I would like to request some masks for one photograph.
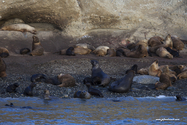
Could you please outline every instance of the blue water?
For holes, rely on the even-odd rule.
[[[157,96],[159,97],[146,97],[142,98],[138,97],[125,97],[104,99],[102,98],[94,98],[86,100],[78,99],[73,99],[75,98],[70,99],[52,98],[53,99],[48,101],[38,98],[5,98],[0,98],[0,125],[18,125],[22,124],[26,125],[39,124],[48,125],[52,124],[71,125],[79,124],[98,125],[102,124],[107,125],[114,124],[118,125],[125,124],[159,124],[159,123],[164,124],[187,124],[187,101],[179,102],[175,101],[175,97]],[[4,104],[10,104],[11,101],[14,105],[13,107],[8,107]],[[27,107],[28,108],[22,108]]]

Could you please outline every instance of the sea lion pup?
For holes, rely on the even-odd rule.
[[[173,42],[173,48],[177,49],[178,50],[183,50],[184,46],[185,46],[183,42],[176,36],[172,36],[171,38]]]
[[[28,32],[33,33],[31,34],[36,34],[36,32],[37,32],[35,28],[30,26],[27,24],[10,24],[12,25],[8,25],[1,28],[1,30],[12,31]]]
[[[127,57],[140,58],[148,56],[148,53],[146,48],[142,45],[138,45],[136,49],[133,51],[128,50],[130,49],[124,49],[124,55]]]
[[[90,49],[91,51],[95,50],[95,47],[92,46],[86,43],[78,43],[80,44],[76,44],[74,48],[79,47],[87,49]]]
[[[138,74],[145,75],[149,75],[149,67],[145,68],[142,68],[137,71]]]
[[[92,52],[96,54],[96,56],[105,56],[107,54],[107,50],[110,48],[107,46],[100,46],[98,47]]]
[[[32,83],[27,87],[26,87],[23,94],[27,96],[33,96],[33,89],[36,85],[36,83]]]
[[[117,57],[121,57],[125,56],[124,51],[122,48],[118,48],[116,51],[116,55]]]
[[[185,71],[181,72],[181,73],[177,75],[177,77],[180,81],[180,79],[184,79],[187,78],[187,71]]]
[[[75,56],[74,49],[74,47],[69,47],[66,51],[66,55],[71,56]],[[62,54],[62,51],[61,52]]]
[[[164,46],[165,44],[167,48],[168,47],[172,49],[173,47],[173,42],[171,38],[171,36],[172,35],[168,34],[163,42]]]
[[[162,71],[161,70],[158,65],[158,60],[155,60],[150,66],[148,69],[148,71],[149,75],[153,76],[157,76],[160,77]]]
[[[92,95],[99,96],[100,97],[104,97],[102,93],[100,93],[102,92],[97,89],[93,88],[92,88],[90,83],[86,83],[87,89],[88,87],[88,92]]]
[[[133,78],[135,74],[136,73],[132,70],[129,70],[125,76],[123,78],[116,81],[112,83],[109,87],[109,91],[115,92],[118,93],[123,93],[128,92],[131,87],[133,82]]]
[[[50,94],[49,90],[44,90],[44,99],[46,100],[50,100],[51,98],[50,99]]]
[[[98,61],[96,60],[91,60],[92,68],[92,75],[91,76],[93,84],[95,85],[99,84],[101,86],[107,86],[110,82],[111,79],[110,78],[107,74],[103,72],[99,65]]]
[[[24,55],[25,54],[29,54],[30,53],[30,49],[28,48],[23,48],[20,50],[20,54]]]
[[[137,74],[137,70],[138,66],[139,65],[135,64],[130,68],[132,69],[128,69],[126,72],[126,75],[129,70],[133,70],[135,73],[136,74]]]
[[[0,57],[0,77],[6,77],[7,76],[6,71],[6,65],[3,59]]]
[[[44,74],[35,74],[31,76],[31,82],[41,82],[46,80],[47,78],[48,77]]]
[[[170,77],[169,76],[167,73],[162,73],[160,76],[159,82],[155,83],[155,87],[158,91],[160,89],[164,90],[168,88],[170,86],[172,86]]]
[[[112,57],[116,56],[116,52],[115,49],[108,49],[107,52],[106,57]]]
[[[148,41],[148,46],[153,47],[160,45],[161,45],[164,40],[164,39],[158,36],[153,36],[155,37],[151,37]]]
[[[91,50],[87,48],[83,48],[79,46],[78,46],[74,48],[74,53],[77,54],[84,55],[88,54],[93,50]]]
[[[18,83],[13,83],[15,84],[10,85],[6,88],[6,92],[12,93],[16,93],[16,91],[17,93],[16,88],[20,86],[19,85]]]
[[[59,82],[60,80],[60,85],[57,86],[61,87],[73,87],[77,85],[78,85],[75,80],[74,77],[69,74],[59,74],[58,77]]]
[[[172,59],[173,57],[174,56],[170,54],[164,47],[161,47],[156,50],[156,54],[160,57]]]
[[[9,52],[8,49],[4,48],[5,47],[0,47],[0,57],[5,58],[9,56]]]
[[[186,101],[187,99],[180,96],[181,95],[176,95],[176,101]]]
[[[179,51],[176,51],[172,49],[169,47],[167,47],[166,50],[172,55],[174,56],[172,57],[179,57]]]
[[[79,98],[86,99],[90,99],[91,98],[91,94],[86,91],[78,91],[74,93],[74,98]]]
[[[44,48],[42,47],[38,37],[34,35],[33,35],[32,39],[33,37],[32,48],[32,53],[31,51],[30,55],[35,56],[40,56],[44,54]]]

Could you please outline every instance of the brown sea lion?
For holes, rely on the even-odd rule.
[[[156,54],[160,57],[172,59],[173,57],[174,56],[170,54],[164,47],[161,47],[156,50]]]
[[[158,45],[153,47],[149,47],[149,52],[156,53],[157,49],[161,47],[167,48],[165,47],[168,47],[164,44],[160,44],[162,45]]]
[[[75,80],[74,77],[69,74],[59,74],[58,77],[59,82],[60,80],[60,85],[57,86],[61,87],[73,87],[77,85]]]
[[[6,64],[2,58],[0,56],[0,77],[6,77],[7,76],[6,71]]]
[[[100,46],[98,47],[92,52],[96,54],[96,56],[105,56],[107,54],[107,50],[110,48],[107,46]]]
[[[169,69],[170,69],[176,73],[176,75],[177,75],[184,71],[185,67],[185,65],[169,65]]]
[[[161,71],[162,70],[162,73],[167,73],[165,74],[169,75],[170,78],[173,78],[173,82],[175,82],[177,80],[176,73],[176,72],[171,70],[171,68],[170,70],[168,65],[166,65],[162,68],[161,70],[161,66],[160,67]]]
[[[172,36],[171,38],[173,42],[173,48],[177,49],[178,50],[183,50],[185,45],[184,44],[177,36]]]
[[[8,25],[1,28],[1,30],[12,31],[28,32],[33,33],[31,34],[36,34],[36,32],[37,32],[35,28],[30,26],[26,24],[10,24],[12,25]]]
[[[116,56],[116,52],[115,49],[108,49],[107,52],[106,57],[115,57]]]
[[[111,79],[110,78],[106,73],[104,73],[100,67],[100,66],[97,60],[91,60],[92,68],[92,74],[91,79],[92,77],[92,82],[94,85],[98,85],[99,84],[101,86],[107,86],[110,82]]]
[[[157,76],[160,77],[162,71],[161,70],[158,65],[158,60],[155,60],[150,66],[148,70],[149,75],[153,76]]]
[[[90,99],[91,98],[91,94],[86,91],[77,91],[76,93],[75,91],[74,98]]]
[[[180,81],[180,79],[184,79],[187,78],[187,71],[185,71],[181,72],[181,73],[177,75],[177,77]]]
[[[100,97],[104,97],[102,93],[100,93],[102,92],[97,89],[93,88],[92,88],[90,83],[86,83],[87,89],[88,87],[88,92],[92,95],[99,96]]]
[[[115,92],[118,93],[123,93],[128,92],[131,87],[133,82],[133,78],[135,74],[136,73],[132,70],[129,70],[125,76],[121,79],[114,82],[109,86],[109,91]]]
[[[162,73],[160,76],[159,82],[155,83],[155,87],[158,91],[160,89],[164,90],[168,88],[170,86],[172,86],[170,76],[166,73]]]
[[[33,37],[32,48],[32,53],[31,51],[30,55],[35,56],[40,56],[44,54],[44,48],[42,47],[38,37],[34,35],[33,35],[32,39]]]
[[[0,47],[0,57],[5,58],[9,56],[9,52],[8,49],[4,48],[5,47]]]
[[[148,56],[147,48],[142,45],[138,45],[136,49],[133,51],[128,50],[130,49],[124,49],[124,55],[127,57],[140,58]]]
[[[155,37],[151,37],[148,41],[148,46],[153,47],[160,45],[161,45],[164,40],[164,39],[158,36],[153,36]]]
[[[74,53],[77,54],[84,55],[88,54],[93,50],[87,49],[89,48],[76,47],[74,49]]]

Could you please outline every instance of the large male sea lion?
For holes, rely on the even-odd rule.
[[[1,30],[12,31],[28,32],[33,33],[31,34],[36,34],[36,32],[37,32],[35,28],[30,26],[27,24],[10,24],[12,25],[8,25],[1,28]]]
[[[91,76],[93,84],[96,85],[98,84],[102,86],[107,86],[110,82],[111,79],[110,78],[107,74],[103,72],[99,65],[98,61],[96,60],[91,60],[92,68],[92,76]]]
[[[164,40],[164,39],[159,36],[153,36],[155,37],[151,37],[148,41],[148,46],[153,47],[160,45],[161,45]]]
[[[33,35],[32,39],[33,37],[32,48],[32,53],[31,51],[30,55],[35,56],[40,56],[44,54],[44,48],[42,47],[38,37],[34,35]]]
[[[133,82],[133,78],[135,74],[134,70],[129,70],[125,76],[121,79],[114,82],[109,86],[109,91],[115,92],[118,93],[123,93],[128,92],[131,87]]]
[[[176,36],[172,36],[171,38],[173,42],[173,48],[177,49],[178,50],[183,50],[184,46],[185,46],[183,42]]]
[[[148,69],[148,71],[149,75],[153,76],[157,76],[160,77],[162,71],[161,70],[158,65],[158,60],[155,60],[150,66]]]
[[[3,59],[0,57],[0,77],[6,77],[7,76],[6,71],[6,65]]]
[[[160,89],[164,90],[168,88],[170,86],[172,86],[170,76],[166,73],[162,73],[160,76],[159,82],[155,83],[155,87],[158,91]]]

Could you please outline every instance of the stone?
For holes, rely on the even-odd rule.
[[[133,82],[144,84],[154,84],[159,81],[159,77],[152,76],[148,75],[138,75],[140,76],[136,76],[133,78]]]

